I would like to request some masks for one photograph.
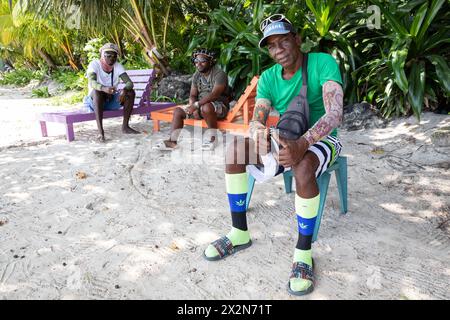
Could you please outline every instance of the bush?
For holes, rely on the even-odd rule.
[[[99,37],[101,38],[95,38],[88,41],[85,46],[83,50],[87,57],[88,64],[89,63],[93,61],[93,60],[98,59],[100,54],[99,51],[102,46],[106,43],[106,41],[104,37]]]
[[[63,69],[59,69],[54,72],[51,76],[53,80],[54,80],[62,85],[62,91],[75,90],[84,90],[88,86],[88,81],[85,75],[84,71],[76,72],[71,70]]]
[[[387,117],[414,114],[419,119],[422,112],[425,108],[432,110],[437,109],[440,104],[448,104],[450,96],[450,69],[448,65],[448,26],[449,6],[444,0],[418,1],[409,2],[398,0],[392,0],[389,9],[377,0],[370,0],[380,7],[385,19],[382,32],[386,35],[376,40],[380,47],[379,56],[367,60],[366,77],[361,77],[368,85],[366,100],[377,105],[383,116]]]
[[[35,89],[32,90],[32,97],[43,98],[47,98],[51,96],[48,90],[48,87],[46,86],[44,87],[43,87]]]
[[[18,69],[12,70],[14,71],[4,73],[0,73],[0,85],[7,85],[24,86],[30,83],[31,80],[37,80],[42,81],[45,76],[45,71],[40,70]]]

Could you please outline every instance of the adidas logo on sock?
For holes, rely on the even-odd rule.
[[[301,223],[299,223],[299,227],[304,230],[305,229],[309,228],[308,227],[308,225]]]
[[[241,201],[237,201],[235,202],[237,206],[244,206],[245,205],[245,201],[243,200],[239,200]]]

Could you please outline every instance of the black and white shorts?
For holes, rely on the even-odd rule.
[[[319,165],[316,171],[316,178],[326,171],[334,162],[341,153],[342,146],[338,138],[330,135],[319,141],[308,148],[308,150],[312,152],[316,155],[319,160]],[[251,174],[256,180],[261,182],[267,180],[272,177],[276,176],[286,171],[291,170],[291,168],[284,168],[283,166],[276,164],[277,167],[271,170],[266,170],[263,165],[247,165],[247,172]],[[271,158],[267,156],[268,166],[272,165],[275,160],[269,159]]]

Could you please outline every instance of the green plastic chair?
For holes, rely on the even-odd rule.
[[[336,160],[317,180],[320,193],[320,201],[319,210],[316,221],[313,235],[312,242],[316,241],[324,208],[326,198],[330,179],[332,171],[335,171],[340,201],[341,214],[347,214],[347,158],[344,156],[339,156]],[[283,175],[286,193],[292,193],[292,188],[293,176],[292,169],[283,173]],[[255,178],[249,174],[248,181],[248,190],[246,202],[247,210],[249,206],[255,182]]]

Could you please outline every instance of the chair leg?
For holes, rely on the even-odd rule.
[[[291,193],[292,191],[292,186],[293,178],[292,171],[288,171],[283,173],[283,177],[285,186],[286,193]]]
[[[348,206],[347,197],[348,199],[347,188],[347,158],[345,157],[341,157],[337,160],[339,160],[339,169],[335,170],[336,178],[338,189],[340,200],[341,213],[343,214],[347,213]]]
[[[40,125],[41,129],[42,137],[47,137],[48,135],[47,131],[46,122],[44,121],[40,121]]]
[[[248,189],[246,201],[246,210],[248,210],[248,209],[252,195],[253,189],[254,189],[255,179],[251,174],[248,174]]]
[[[160,124],[159,120],[155,120],[154,118],[153,123],[153,132],[159,132],[160,130]]]
[[[312,242],[315,242],[317,238],[324,209],[325,202],[327,194],[329,182],[331,177],[329,173],[325,172],[317,179],[317,183],[319,188],[320,196],[320,202],[319,207],[318,214],[316,218],[315,226],[313,235]]]
[[[74,140],[74,136],[73,123],[67,123],[66,126],[66,137],[69,143],[70,142]]]

